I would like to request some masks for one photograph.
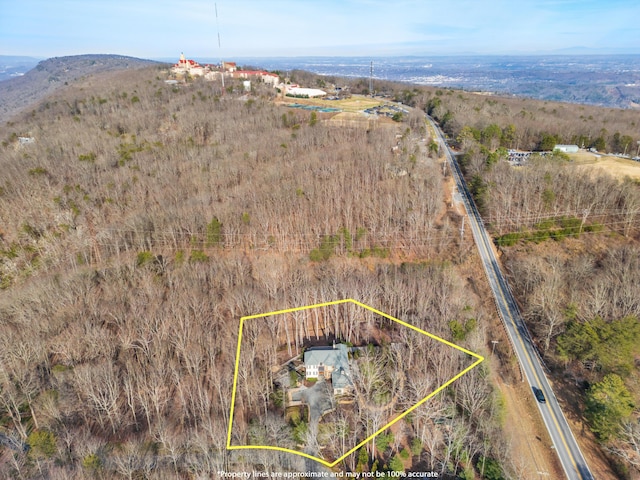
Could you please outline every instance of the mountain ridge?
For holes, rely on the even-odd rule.
[[[149,66],[160,63],[156,61],[114,54],[86,54],[72,56],[54,57],[40,61],[36,66],[23,75],[0,81],[0,121],[6,121],[21,110],[30,106],[54,92],[89,76],[104,72],[143,68]]]

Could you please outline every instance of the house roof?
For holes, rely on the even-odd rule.
[[[570,144],[556,144],[554,147],[554,149],[561,149],[568,148],[579,149],[578,145]]]
[[[342,344],[338,344],[331,347],[313,347],[304,352],[304,360],[305,366],[318,366],[321,364],[325,366],[330,366],[334,367],[331,377],[332,385],[334,390],[347,388],[353,385],[350,378],[350,369],[348,357],[348,350],[346,345]]]
[[[305,365],[320,365],[320,364],[332,366],[337,370],[342,368],[347,372],[349,371],[348,354],[346,345],[342,344],[338,344],[333,347],[313,347],[304,352],[304,361]]]
[[[335,370],[332,374],[332,383],[334,390],[337,389],[344,388],[352,386],[352,383],[350,379],[347,375],[348,372],[342,368]]]

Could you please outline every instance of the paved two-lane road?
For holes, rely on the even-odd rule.
[[[454,177],[458,191],[463,200],[474,238],[491,288],[494,295],[498,311],[505,325],[525,377],[530,387],[539,388],[547,400],[543,403],[536,401],[567,478],[571,480],[593,480],[593,477],[566,420],[550,385],[524,322],[518,306],[497,261],[492,242],[486,230],[468,189],[438,126],[429,118],[430,122],[438,136]],[[535,395],[532,388],[530,388],[531,395]]]

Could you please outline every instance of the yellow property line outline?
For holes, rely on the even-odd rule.
[[[231,450],[262,449],[286,452],[308,458],[318,462],[329,468],[333,467],[367,443],[399,421],[448,386],[484,361],[484,357],[398,319],[353,299],[344,299],[299,307],[241,317],[240,321],[235,363],[229,422],[226,449]],[[447,345],[475,358],[475,362],[456,375],[411,407],[345,453],[333,462],[328,462],[322,459],[306,453],[284,447],[252,445],[231,445],[231,438],[234,414],[242,336],[244,321],[253,319],[322,307],[336,305],[345,303],[352,303]]]

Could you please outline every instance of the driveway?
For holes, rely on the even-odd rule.
[[[334,402],[332,386],[321,377],[318,380],[314,386],[305,390],[300,392],[300,395],[304,401],[309,407],[310,416],[308,425],[316,427],[322,415],[330,411],[334,408]]]

